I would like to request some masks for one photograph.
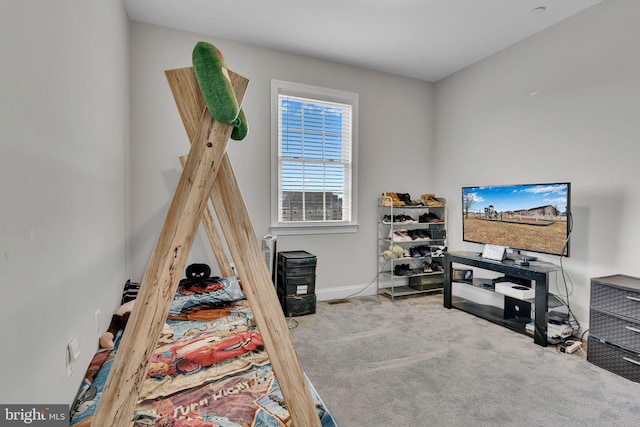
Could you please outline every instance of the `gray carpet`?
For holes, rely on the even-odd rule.
[[[640,384],[629,381],[587,362],[584,355],[558,353],[554,347],[543,348],[534,344],[533,339],[458,310],[442,308],[442,294],[394,300],[381,296],[354,298],[343,304],[317,303],[316,314],[292,318],[292,336],[304,369],[340,427],[489,426],[561,426],[572,425],[595,426],[640,426]]]

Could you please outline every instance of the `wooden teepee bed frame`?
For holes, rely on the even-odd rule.
[[[190,151],[183,164],[184,168],[156,245],[146,270],[138,297],[121,342],[92,424],[96,427],[112,426],[121,427],[129,426],[141,387],[187,260],[200,221],[204,221],[204,225],[222,274],[226,277],[233,275],[230,264],[224,252],[221,239],[216,229],[212,215],[207,206],[210,199],[260,332],[294,426],[299,427],[320,426],[320,422],[284,317],[266,264],[225,148],[233,127],[214,120],[205,107],[193,67],[165,71],[165,73],[191,144]],[[233,88],[240,105],[248,84],[248,79],[229,71]]]

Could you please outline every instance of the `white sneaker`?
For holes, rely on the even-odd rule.
[[[394,242],[402,242],[413,241],[413,240],[408,234],[408,233],[406,229],[402,229],[400,230],[394,230],[392,233],[391,230],[387,240],[390,240]]]

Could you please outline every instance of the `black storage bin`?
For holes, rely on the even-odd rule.
[[[285,316],[299,316],[313,314],[316,312],[316,298],[315,293],[311,295],[301,296],[285,296],[284,301],[284,310]]]
[[[640,382],[640,316],[640,278],[619,274],[591,279],[590,327],[587,351],[587,360],[592,363],[635,382]]]
[[[433,229],[431,230],[430,231],[432,240],[433,239],[438,240],[442,240],[446,239],[446,230],[444,229]]]
[[[593,336],[589,336],[588,343],[587,360],[591,363],[616,374],[635,382],[640,382],[640,356],[636,353],[630,352],[623,349],[602,341]]]
[[[279,272],[288,277],[315,276],[315,265],[311,266],[297,267],[289,267],[285,270],[279,270]]]
[[[283,311],[286,316],[297,316],[315,313],[316,298],[315,293],[315,282],[316,256],[306,251],[301,250],[299,251],[284,251],[278,253],[276,286],[278,295]]]
[[[278,253],[278,264],[286,269],[287,267],[308,266],[316,266],[316,256],[306,251],[284,251]]]
[[[285,295],[289,296],[294,295],[306,295],[315,293],[315,275],[309,275],[297,277],[290,277],[286,276],[281,273],[278,273],[278,282]]]
[[[613,343],[617,346],[635,352],[640,352],[640,321],[601,311],[591,307],[589,336]]]
[[[316,261],[316,256],[305,251],[290,251],[286,252],[278,252],[278,271],[289,277],[315,275]]]
[[[444,278],[444,273],[437,273],[430,275],[425,275],[409,277],[408,286],[413,289],[423,291],[421,290],[441,289],[443,288]]]

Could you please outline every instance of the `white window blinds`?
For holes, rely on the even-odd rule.
[[[309,98],[279,94],[277,102],[278,106],[278,223],[308,222],[315,223],[350,223],[352,219],[352,143],[353,128],[352,105]]]

